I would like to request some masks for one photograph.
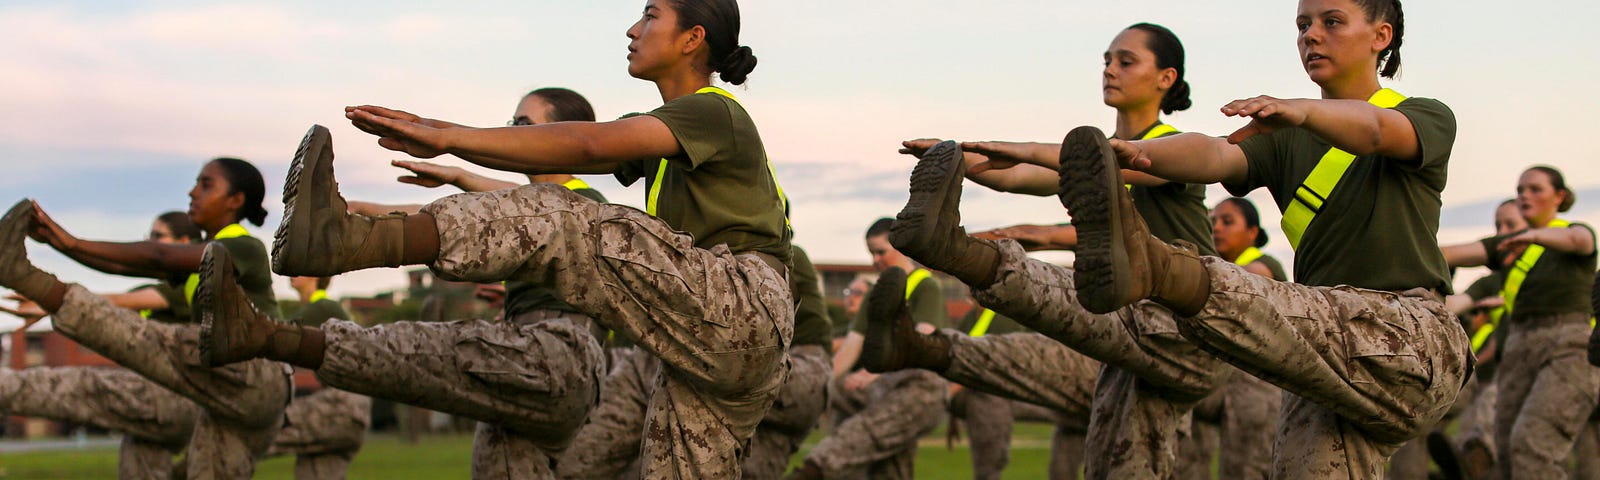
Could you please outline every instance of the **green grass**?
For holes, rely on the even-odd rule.
[[[350,479],[394,479],[399,478],[468,479],[472,438],[465,435],[427,436],[415,445],[406,445],[390,434],[369,436],[366,445],[356,458],[349,471]],[[44,453],[0,454],[0,479],[116,478],[116,447],[94,449]],[[1023,423],[1016,426],[1010,465],[1006,472],[1006,478],[1047,478],[1051,425]],[[942,430],[922,440],[917,460],[917,479],[971,479],[970,453],[963,442],[953,450],[945,449]],[[267,460],[258,465],[256,479],[293,479],[293,458],[286,457]],[[809,449],[820,437],[820,433],[808,441],[805,449]]]

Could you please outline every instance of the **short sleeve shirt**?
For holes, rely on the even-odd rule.
[[[192,322],[192,314],[184,294],[182,285],[174,286],[172,284],[163,282],[133,288],[130,292],[148,289],[160,295],[167,304],[167,309],[150,310],[146,318],[165,323],[181,324]]]
[[[791,294],[798,304],[795,313],[793,339],[790,345],[816,345],[832,350],[832,325],[819,281],[819,274],[804,250],[796,246],[793,253],[792,267],[789,275]]]
[[[1348,285],[1365,289],[1398,291],[1421,287],[1451,292],[1447,265],[1436,241],[1442,193],[1446,185],[1448,163],[1456,132],[1456,120],[1450,109],[1438,100],[1412,97],[1393,108],[1411,121],[1419,141],[1419,159],[1408,161],[1369,155],[1356,158],[1307,228],[1295,256],[1295,282],[1312,286]],[[1248,161],[1248,177],[1241,183],[1224,185],[1232,194],[1241,196],[1261,187],[1271,192],[1281,212],[1286,208],[1300,186],[1332,146],[1304,128],[1289,128],[1251,137],[1240,145]]]
[[[723,243],[734,253],[755,251],[772,255],[785,263],[789,263],[791,234],[787,225],[784,206],[761,139],[754,123],[743,107],[734,100],[715,93],[697,93],[676,98],[655,110],[642,114],[657,118],[671,130],[682,148],[682,153],[666,159],[667,168],[659,170],[661,159],[643,159],[622,164],[615,175],[622,184],[629,185],[641,179],[647,180],[647,194],[659,198],[655,214],[669,225],[693,236],[697,248],[709,248]]]
[[[1597,250],[1587,255],[1574,255],[1546,248],[1533,267],[1529,269],[1515,299],[1511,313],[1513,319],[1534,315],[1546,315],[1572,313],[1593,314],[1590,300],[1597,264]],[[1492,238],[1482,242],[1491,259],[1501,258],[1506,254],[1497,249],[1499,242]],[[1568,228],[1587,228],[1593,236],[1593,228],[1584,223],[1572,223]]]
[[[1196,245],[1201,255],[1217,256],[1207,209],[1205,205],[1206,189],[1204,185],[1173,182],[1153,187],[1134,185],[1130,191],[1135,207],[1148,226],[1152,235],[1166,242],[1182,240]],[[1162,136],[1174,135],[1179,132],[1173,131]],[[1135,137],[1142,138],[1149,129]]]
[[[1280,261],[1269,255],[1264,255],[1255,261],[1260,262],[1269,269],[1274,280],[1279,281],[1288,281],[1288,277]]]
[[[342,307],[339,302],[329,299],[321,299],[304,306],[299,312],[297,322],[300,326],[318,327],[330,319],[350,320],[349,314]]]

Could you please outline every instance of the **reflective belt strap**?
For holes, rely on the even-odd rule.
[[[1255,247],[1250,247],[1234,260],[1234,264],[1241,266],[1246,266],[1258,260],[1264,256],[1263,252]]]
[[[591,186],[581,179],[577,178],[573,178],[573,179],[563,183],[562,186],[570,190],[591,189],[593,188]]]
[[[235,223],[226,227],[218,232],[211,240],[213,241],[232,238],[247,237],[251,236],[247,230],[239,224]],[[185,299],[192,305],[195,292],[199,284],[200,277],[198,273],[194,273],[187,278],[184,289]]]
[[[974,337],[981,337],[985,335],[996,315],[995,311],[985,308],[981,314],[973,327],[969,332],[969,336]]]
[[[1145,133],[1139,140],[1149,140],[1154,138],[1158,138],[1165,135],[1179,132],[1179,130],[1169,125],[1162,123],[1158,123]],[[1127,189],[1131,190],[1133,186],[1130,184],[1124,184]]]
[[[904,295],[906,301],[909,301],[912,295],[921,282],[931,276],[931,272],[924,269],[917,269],[910,274],[907,278]]]
[[[318,302],[322,300],[326,300],[328,297],[326,290],[321,290],[319,289],[314,292],[306,303],[309,304]]]
[[[658,169],[647,194],[646,213],[652,216],[657,216],[662,180],[666,173],[669,163],[667,159],[662,158],[658,165]],[[766,163],[774,185],[785,212],[785,224],[791,227],[787,213],[789,209],[787,197],[777,179],[775,168],[768,158]],[[694,94],[704,94],[709,93],[723,96],[742,106],[741,102],[728,92],[718,87],[709,86],[697,90]]]
[[[1542,245],[1530,244],[1515,262],[1512,269],[1508,274],[1501,293],[1504,303],[1506,313],[1514,313],[1516,298],[1528,273],[1537,263],[1546,249]],[[1569,227],[1569,222],[1558,218],[1551,221],[1547,227],[1560,228]]]
[[[1336,148],[1331,148],[1319,161],[1312,171],[1296,190],[1293,197],[1284,210],[1281,225],[1292,247],[1297,249],[1305,232],[1335,188],[1355,159],[1355,155]],[[1393,108],[1405,101],[1406,97],[1390,89],[1384,88],[1373,94],[1368,103],[1383,108]]]

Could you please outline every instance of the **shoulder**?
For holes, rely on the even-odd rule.
[[[601,192],[596,189],[590,188],[580,188],[573,191],[574,193],[594,201],[602,203],[606,203],[607,199]]]
[[[1420,127],[1425,123],[1429,125],[1437,125],[1444,128],[1450,132],[1454,132],[1456,125],[1456,117],[1452,110],[1445,104],[1437,99],[1420,97],[1412,97],[1397,105],[1394,110],[1404,115],[1414,124]]]
[[[645,114],[659,118],[666,122],[669,117],[674,119],[687,116],[712,116],[709,118],[728,118],[731,108],[738,106],[731,99],[715,94],[691,94],[674,99]]]

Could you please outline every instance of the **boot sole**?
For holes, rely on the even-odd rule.
[[[938,215],[948,208],[958,208],[958,205],[950,205],[949,195],[952,190],[959,192],[964,176],[960,171],[962,152],[954,141],[944,141],[937,144],[925,152],[912,171],[910,182],[910,194],[906,205],[897,216],[890,233],[891,244],[903,251],[918,251],[916,247],[940,240],[941,229],[938,223]]]
[[[1106,137],[1099,129],[1092,127],[1078,127],[1069,132],[1063,140],[1060,157],[1060,187],[1057,197],[1067,209],[1079,236],[1074,269],[1074,276],[1079,304],[1092,313],[1101,314],[1112,312],[1123,306],[1117,303],[1118,294],[1132,283],[1128,253],[1123,242],[1122,219],[1116,207],[1116,197],[1124,187],[1118,163]]]
[[[905,291],[908,274],[897,266],[883,272],[874,288],[869,292],[868,303],[867,334],[862,348],[861,361],[863,367],[871,373],[884,373],[901,369],[894,360],[895,354],[893,344],[900,320],[905,310]]]
[[[203,365],[215,367],[225,364],[219,356],[227,351],[226,339],[230,337],[229,319],[219,317],[214,308],[219,300],[217,296],[230,284],[233,277],[231,270],[232,263],[231,254],[227,249],[218,243],[212,242],[205,249],[199,272],[199,281],[194,296],[193,314],[200,325],[198,346],[200,359]]]
[[[274,237],[272,256],[272,269],[276,274],[288,276],[331,276],[338,273],[314,264],[311,241],[312,221],[315,208],[314,201],[300,198],[301,194],[314,195],[318,193],[314,187],[315,174],[324,162],[331,162],[323,154],[331,140],[331,135],[325,126],[313,125],[303,138],[297,149],[285,182],[283,196],[284,208],[283,217]]]

